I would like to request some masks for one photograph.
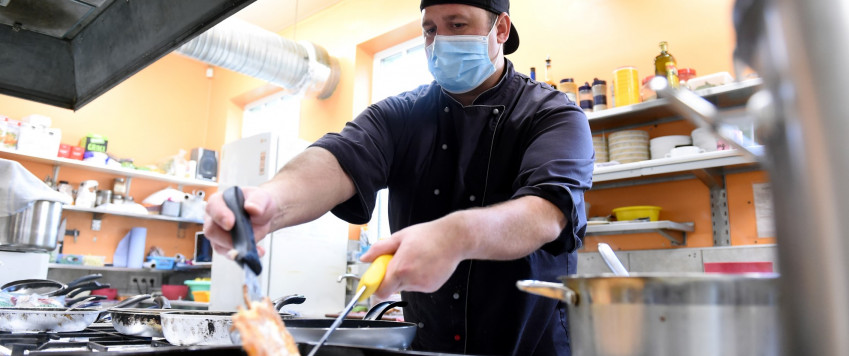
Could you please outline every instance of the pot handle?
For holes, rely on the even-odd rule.
[[[379,320],[386,312],[395,307],[405,307],[409,303],[405,301],[384,301],[377,304],[368,311],[363,319],[364,320]]]
[[[578,304],[578,294],[560,283],[549,282],[533,280],[521,280],[516,283],[518,289],[529,293],[563,301],[573,306]]]
[[[306,299],[305,296],[297,294],[290,295],[284,296],[274,300],[272,303],[274,306],[275,310],[280,311],[284,306],[292,304],[300,304],[304,303]]]

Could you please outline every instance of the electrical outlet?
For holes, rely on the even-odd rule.
[[[155,289],[160,288],[160,281],[161,283],[159,276],[152,275],[147,277],[147,283],[149,287],[151,290]]]
[[[129,275],[130,288],[136,288],[141,285],[142,291],[155,289],[161,287],[160,282],[161,284],[160,277],[155,275]]]

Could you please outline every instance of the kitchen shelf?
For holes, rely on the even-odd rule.
[[[587,113],[590,126],[593,131],[614,129],[624,126],[636,126],[642,124],[649,124],[663,118],[679,116],[672,108],[668,99],[662,98],[621,107],[616,107],[597,112]],[[761,88],[763,83],[761,79],[757,78],[715,87],[707,88],[693,91],[698,95],[704,98],[720,108],[726,108],[744,106],[747,101],[755,92]]]
[[[158,173],[119,167],[109,167],[102,165],[94,164],[87,162],[59,157],[50,157],[27,154],[5,149],[0,149],[0,158],[4,158],[19,161],[25,161],[52,165],[55,167],[70,167],[127,177],[134,177],[172,183],[180,185],[202,187],[216,187],[219,185],[215,182],[196,179],[181,178],[169,175]]]
[[[65,264],[51,263],[47,266],[52,269],[81,270],[101,271],[112,272],[135,272],[158,273],[183,272],[186,271],[196,271],[211,269],[211,264],[200,265],[196,265],[189,267],[176,268],[171,270],[159,269],[137,268],[116,267],[110,266],[99,266],[77,265]]]
[[[601,235],[614,235],[644,233],[657,233],[671,241],[673,245],[686,245],[686,233],[694,231],[694,224],[690,222],[655,221],[644,222],[640,221],[626,222],[615,222],[604,224],[592,225],[588,225],[586,231],[586,236]]]
[[[160,215],[146,214],[139,214],[123,212],[110,211],[93,208],[86,208],[75,206],[64,206],[62,210],[68,211],[83,212],[95,214],[101,214],[122,216],[140,219],[156,220],[182,223],[203,224],[203,220],[194,220]]]
[[[597,167],[593,173],[593,182],[600,182],[672,173],[688,172],[712,168],[757,163],[755,159],[736,150],[723,150],[697,154],[681,157],[664,158],[614,165]]]

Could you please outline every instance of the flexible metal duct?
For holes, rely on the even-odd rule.
[[[337,59],[328,55],[327,51],[322,47],[306,41],[292,41],[276,34],[235,18],[229,18],[180,47],[176,52],[206,63],[228,69],[278,85],[294,93],[316,94],[321,99],[331,96],[339,80],[339,67]]]

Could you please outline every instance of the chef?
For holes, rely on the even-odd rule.
[[[590,188],[594,154],[588,122],[583,112],[561,92],[517,72],[504,56],[517,50],[520,40],[509,15],[509,0],[422,0],[420,5],[428,66],[436,81],[371,105],[340,132],[327,134],[287,164],[271,180],[257,187],[245,187],[245,206],[258,239],[277,229],[312,221],[328,211],[353,224],[368,223],[379,190],[388,186],[391,238],[375,243],[361,259],[368,263],[381,254],[395,254],[376,296],[385,298],[398,290],[409,304],[404,310],[405,321],[419,325],[412,348],[417,350],[492,355],[570,355],[565,305],[558,301],[521,292],[514,286],[517,280],[530,279],[556,281],[556,277],[577,272],[577,249],[581,246],[586,225],[583,192]],[[231,249],[229,232],[235,220],[218,193],[210,197],[204,229],[219,254]]]

